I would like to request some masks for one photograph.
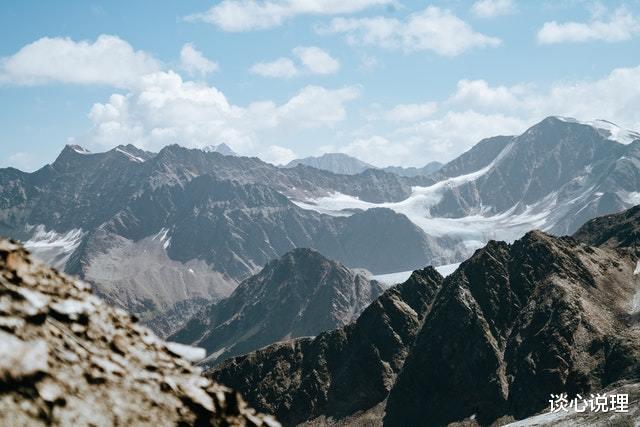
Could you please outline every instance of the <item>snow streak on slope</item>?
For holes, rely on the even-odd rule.
[[[440,201],[445,191],[476,180],[491,170],[511,149],[514,144],[509,144],[489,165],[482,169],[472,173],[446,179],[428,187],[413,187],[411,195],[403,201],[378,204],[364,201],[356,197],[338,193],[323,197],[301,201],[292,200],[298,207],[336,216],[348,216],[358,209],[365,210],[377,207],[385,207],[405,215],[415,224],[424,230],[429,235],[436,237],[450,236],[462,238],[466,254],[485,245],[487,241],[494,239],[513,241],[534,228],[543,229],[552,227],[548,220],[553,207],[557,200],[557,193],[552,193],[534,206],[516,206],[505,212],[491,216],[485,216],[487,209],[482,209],[471,215],[460,218],[431,217],[430,208]],[[580,199],[582,195],[577,195],[576,200]]]
[[[610,140],[618,142],[627,145],[637,139],[640,139],[640,133],[635,132],[630,130],[624,129],[609,121],[600,119],[591,121],[579,121],[575,119],[564,117],[556,117],[559,119],[566,122],[583,124],[595,128],[601,135]]]
[[[133,161],[139,163],[143,163],[144,161],[145,160],[128,152],[118,147],[116,147],[116,151],[124,155],[131,161]]]
[[[52,230],[47,231],[44,225],[28,226],[28,231],[32,232],[31,238],[24,243],[24,246],[33,253],[36,258],[58,269],[62,269],[70,256],[80,244],[85,233],[80,229],[73,229],[64,234],[58,233]]]

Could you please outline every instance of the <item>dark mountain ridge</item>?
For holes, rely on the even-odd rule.
[[[170,339],[206,348],[208,356],[204,363],[209,366],[232,356],[249,352],[275,342],[302,336],[314,336],[323,331],[334,329],[354,321],[366,306],[370,304],[383,290],[382,285],[350,270],[340,264],[325,258],[316,251],[298,248],[267,264],[260,273],[242,282],[229,297],[196,313],[179,331],[172,335]]]

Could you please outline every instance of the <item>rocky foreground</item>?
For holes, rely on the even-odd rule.
[[[279,426],[274,418],[260,414],[248,407],[239,394],[200,375],[200,370],[187,361],[203,357],[198,349],[160,340],[149,330],[124,311],[109,306],[92,294],[88,284],[70,279],[43,265],[32,261],[28,253],[15,243],[0,239],[0,426],[69,425],[111,426],[116,425],[202,425],[229,426]]]

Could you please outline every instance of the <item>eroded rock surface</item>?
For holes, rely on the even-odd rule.
[[[272,417],[259,414],[248,406],[239,394],[200,375],[200,370],[186,360],[204,356],[196,349],[164,342],[124,311],[109,306],[93,295],[88,284],[70,279],[41,264],[33,262],[26,251],[12,241],[0,240],[0,426],[65,425],[90,425],[101,426],[124,425],[177,425],[274,426],[279,425]]]

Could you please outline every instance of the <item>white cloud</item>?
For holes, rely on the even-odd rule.
[[[591,21],[586,23],[574,22],[557,23],[556,21],[546,22],[538,32],[537,37],[538,42],[542,44],[569,43],[575,43],[592,41],[619,42],[629,40],[640,32],[640,20],[625,8],[621,7],[612,12],[606,21],[602,19],[603,12],[595,13]]]
[[[261,159],[267,162],[271,163],[275,165],[285,165],[291,161],[297,158],[296,154],[290,149],[281,146],[275,145],[269,145],[265,150],[261,151],[258,155]]]
[[[22,85],[35,85],[55,82],[81,84],[101,84],[119,87],[128,87],[137,84],[141,76],[161,69],[161,63],[149,54],[142,51],[135,51],[130,44],[116,36],[100,35],[95,42],[85,41],[76,42],[68,38],[53,38],[45,37],[25,46],[13,55],[0,59],[0,83]]]
[[[340,67],[340,63],[328,53],[320,48],[312,46],[306,47],[300,46],[293,49],[293,54],[297,56],[302,63],[311,73],[318,74],[332,74],[337,72]]]
[[[131,143],[145,149],[158,150],[167,144],[176,143],[191,147],[202,147],[213,143],[226,142],[236,151],[242,154],[255,155],[269,145],[262,136],[295,132],[307,129],[332,128],[347,117],[345,104],[359,96],[359,88],[349,87],[332,90],[316,86],[306,86],[282,105],[269,101],[254,102],[244,107],[231,104],[222,92],[201,82],[185,81],[174,71],[153,73],[144,77],[140,85],[125,95],[113,94],[106,103],[95,103],[88,115],[93,125],[91,131],[78,142],[101,148],[114,146],[123,143]]]
[[[250,0],[224,0],[204,12],[191,15],[186,17],[186,21],[199,21],[212,24],[225,31],[236,32],[267,29],[282,25],[285,21],[299,15],[325,15],[346,14],[358,12],[373,6],[393,4],[395,0],[268,0],[264,1]]]
[[[515,12],[515,6],[512,0],[477,0],[472,7],[472,12],[477,16],[483,18],[488,18],[506,15]]]
[[[502,86],[491,87],[485,80],[472,80],[464,79],[457,82],[456,92],[448,99],[452,103],[464,105],[468,107],[494,109],[508,109],[520,106],[520,101],[519,97],[529,92],[529,85],[517,85],[512,87]]]
[[[259,62],[255,64],[250,68],[250,72],[264,77],[281,78],[290,78],[295,77],[304,73],[313,74],[319,74],[323,75],[336,73],[340,67],[339,61],[335,59],[327,52],[320,48],[313,46],[300,46],[293,49],[292,52],[300,62],[300,69],[290,58],[282,57],[270,62]]]
[[[299,72],[296,66],[291,59],[283,57],[270,62],[260,62],[255,64],[250,68],[250,72],[264,77],[283,78],[291,78],[297,76]]]
[[[37,167],[38,161],[34,158],[33,153],[25,152],[17,152],[10,155],[6,158],[6,161],[2,161],[2,167],[6,167],[8,166],[16,168],[23,171],[30,172],[34,171]]]
[[[384,113],[384,119],[395,122],[415,122],[432,116],[437,110],[437,103],[433,102],[429,102],[421,104],[399,104]]]
[[[192,75],[205,75],[219,70],[219,65],[215,62],[208,59],[199,51],[195,47],[192,43],[188,43],[182,46],[180,54],[180,67],[188,73]]]
[[[346,35],[348,43],[357,45],[364,44],[376,45],[388,48],[399,48],[409,52],[429,50],[444,56],[456,56],[472,48],[489,47],[494,47],[501,44],[501,39],[482,34],[475,31],[465,22],[447,10],[429,5],[426,9],[412,14],[404,21],[391,18],[380,17],[366,18],[334,18],[328,26],[318,28],[318,33],[341,33]]]

